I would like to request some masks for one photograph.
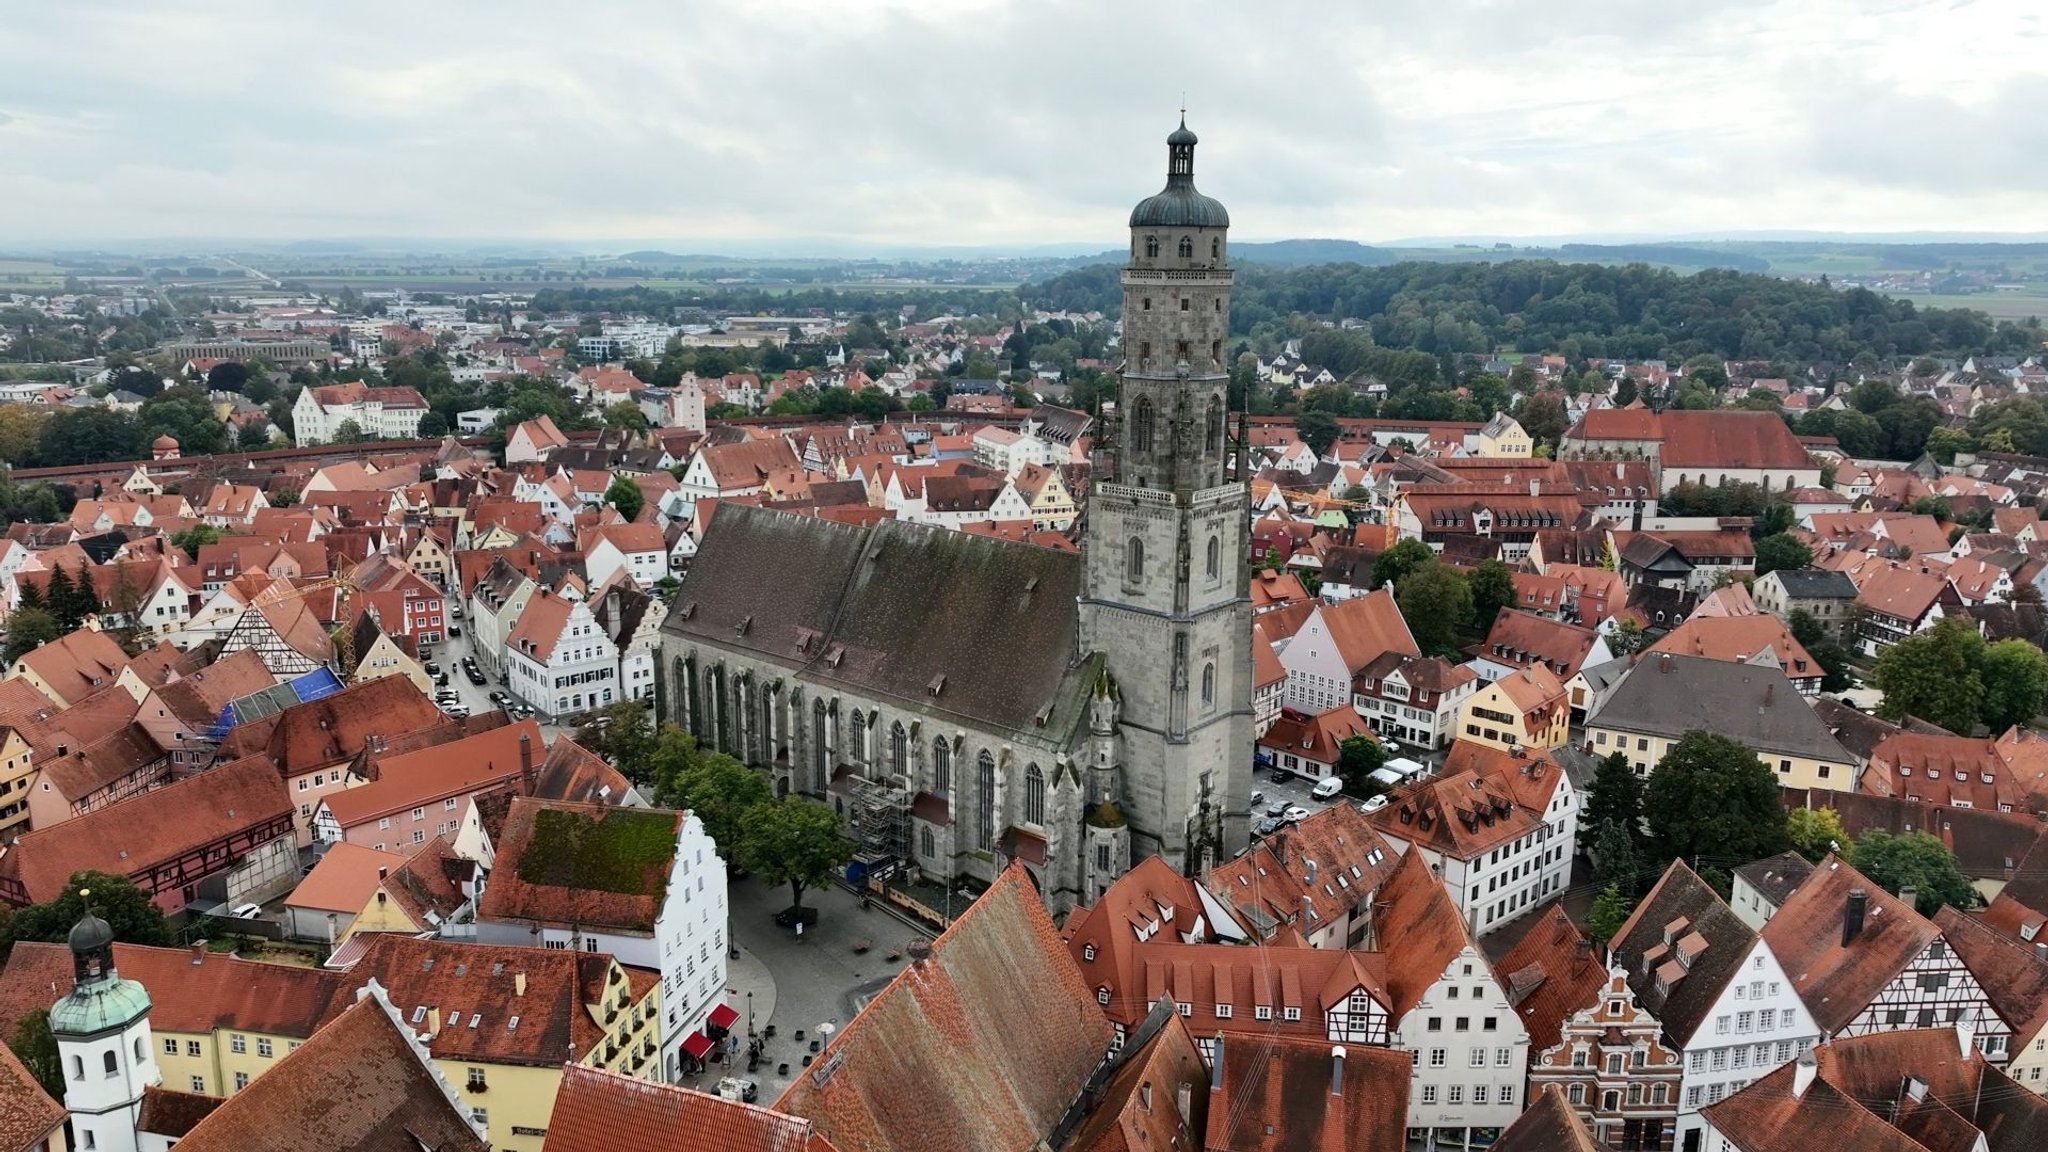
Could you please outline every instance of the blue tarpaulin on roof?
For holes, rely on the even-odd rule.
[[[222,711],[209,734],[211,740],[218,742],[234,727],[249,721],[276,714],[294,705],[320,699],[338,693],[344,687],[333,671],[323,667],[231,702]]]

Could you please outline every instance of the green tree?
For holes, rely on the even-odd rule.
[[[1587,928],[1588,935],[1602,942],[1610,942],[1626,923],[1633,910],[1633,901],[1624,896],[1618,886],[1610,884],[1601,891],[1594,901],[1589,913]]]
[[[1634,896],[1637,886],[1637,875],[1640,869],[1634,838],[1629,829],[1609,818],[1599,825],[1593,850],[1596,881],[1629,896]]]
[[[748,860],[751,812],[756,806],[772,802],[772,793],[765,776],[724,753],[699,754],[692,766],[681,774],[674,794],[660,798],[665,805],[694,811],[703,821],[706,830],[728,860]]]
[[[1512,569],[1501,560],[1487,559],[1475,566],[1467,579],[1471,594],[1474,622],[1481,631],[1488,630],[1501,609],[1510,607],[1516,602]]]
[[[330,442],[337,444],[351,444],[363,442],[369,438],[360,423],[351,418],[342,421],[333,429]]]
[[[20,607],[7,618],[5,630],[5,645],[0,647],[0,666],[10,666],[23,655],[66,634],[48,609],[36,607]]]
[[[1637,843],[1641,843],[1644,781],[1637,776],[1624,753],[1615,751],[1602,758],[1597,766],[1587,794],[1579,825],[1588,846],[1604,824],[1612,823],[1629,832]]]
[[[1800,569],[1811,565],[1813,556],[1811,549],[1794,536],[1782,532],[1762,537],[1755,542],[1755,575],[1759,578],[1773,571]]]
[[[1640,622],[1631,618],[1618,621],[1612,633],[1607,637],[1607,644],[1610,652],[1617,658],[1632,656],[1644,649],[1648,643],[1648,638]]]
[[[1803,646],[1810,650],[1826,641],[1826,632],[1816,617],[1804,608],[1792,610],[1786,617],[1787,628],[1795,639]]]
[[[636,404],[630,401],[619,401],[608,406],[603,412],[603,423],[609,427],[623,427],[643,431],[650,427],[650,422],[642,409]]]
[[[1885,695],[1877,710],[1883,718],[1897,722],[1909,714],[1963,735],[1973,733],[1985,701],[1985,686],[1978,669],[1987,645],[1967,617],[1949,617],[1928,630],[1895,643],[1878,658],[1871,680]]]
[[[1704,857],[1740,864],[1774,854],[1787,847],[1777,779],[1748,746],[1722,735],[1692,729],[1677,742],[1650,775],[1643,808],[1660,857],[1693,860]]]
[[[1447,564],[1433,560],[1405,575],[1396,586],[1396,597],[1401,613],[1423,653],[1441,655],[1455,652],[1458,632],[1472,616],[1473,596],[1465,577]]]
[[[606,490],[604,497],[605,502],[615,507],[623,518],[630,522],[638,517],[644,505],[644,497],[638,487],[627,477],[615,476]]]
[[[201,548],[219,542],[219,533],[216,528],[203,522],[197,522],[190,527],[171,536],[170,541],[173,545],[185,551],[189,558],[196,561]]]
[[[629,778],[637,781],[646,779],[649,763],[657,741],[647,711],[640,700],[628,699],[615,702],[595,714],[587,724],[574,734],[574,742],[586,750],[605,758]]]
[[[451,428],[449,421],[441,412],[430,410],[422,416],[416,431],[416,437],[423,440],[443,438],[450,434]]]
[[[1435,560],[1435,553],[1419,539],[1408,538],[1400,540],[1376,558],[1372,583],[1374,589],[1390,584],[1397,584],[1400,579],[1412,571]]]
[[[80,893],[89,890],[91,910],[110,925],[118,942],[170,947],[177,942],[161,910],[128,878],[89,870],[72,873],[63,893],[55,899],[15,910],[0,927],[0,952],[9,952],[15,943],[23,941],[62,942],[87,911],[87,901]]]
[[[46,1008],[36,1008],[27,1012],[17,1021],[14,1031],[8,1039],[8,1047],[54,1100],[62,1101],[66,1091],[59,1050],[49,1023],[49,1014]]]
[[[1524,403],[1516,419],[1534,442],[1556,448],[1566,427],[1564,398],[1561,393],[1546,391],[1531,395]]]
[[[1337,771],[1344,782],[1345,789],[1353,795],[1363,797],[1383,791],[1370,777],[1370,773],[1381,767],[1387,759],[1385,750],[1369,736],[1358,734],[1346,738],[1340,743]]]
[[[1829,808],[1806,809],[1801,808],[1790,811],[1786,818],[1786,831],[1791,847],[1809,860],[1819,862],[1832,852],[1839,852],[1850,842],[1836,812]]]
[[[1916,889],[1915,906],[1922,915],[1932,916],[1945,904],[1966,912],[1979,904],[1978,894],[1967,877],[1960,872],[1955,855],[1940,839],[1920,831],[1896,836],[1881,829],[1872,829],[1857,838],[1848,860],[1858,871],[1896,896],[1905,886]]]
[[[683,787],[683,777],[697,764],[698,752],[695,738],[685,730],[673,724],[663,723],[656,731],[653,744],[646,757],[643,768],[644,775],[635,776],[632,769],[624,764],[618,766],[634,783],[649,786],[655,803],[669,807],[682,807],[678,800]]]
[[[2048,656],[2027,640],[2009,639],[1988,645],[1979,664],[1979,673],[1985,690],[1980,720],[1995,734],[2004,732],[2014,726],[2031,724],[2048,700]]]
[[[800,909],[805,888],[829,883],[838,869],[849,859],[853,846],[841,835],[839,818],[830,808],[799,796],[793,795],[754,804],[743,816],[742,856],[749,868],[769,884],[790,884],[793,906]]]
[[[1317,411],[1306,411],[1296,416],[1296,429],[1301,438],[1319,458],[1327,454],[1340,435],[1340,427],[1334,417],[1325,412]]]

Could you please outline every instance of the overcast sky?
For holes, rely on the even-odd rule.
[[[665,241],[703,252],[724,241],[825,239],[877,246],[1115,244],[1129,206],[1163,182],[1164,137],[1185,94],[1202,190],[1225,200],[1240,238],[1343,237],[1371,242],[1422,236],[1690,235],[1762,230],[2048,232],[2048,21],[2038,0],[1094,0],[596,0],[246,5],[189,0],[15,0],[0,19],[0,237],[20,242],[157,237],[383,237]]]

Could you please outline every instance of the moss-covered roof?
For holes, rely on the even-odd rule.
[[[559,923],[650,930],[665,896],[683,813],[658,809],[631,809],[520,797],[512,801],[499,850],[499,866],[485,892],[479,914],[486,919],[517,919]]]

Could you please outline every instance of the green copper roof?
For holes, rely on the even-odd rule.
[[[91,1035],[124,1028],[149,1011],[151,1003],[146,990],[137,982],[110,976],[76,988],[50,1010],[49,1023],[53,1032],[59,1035]]]
[[[1129,224],[1131,228],[1150,227],[1188,227],[1227,228],[1229,224],[1228,212],[1220,202],[1198,192],[1191,183],[1170,185],[1159,193],[1140,202],[1133,210]]]

